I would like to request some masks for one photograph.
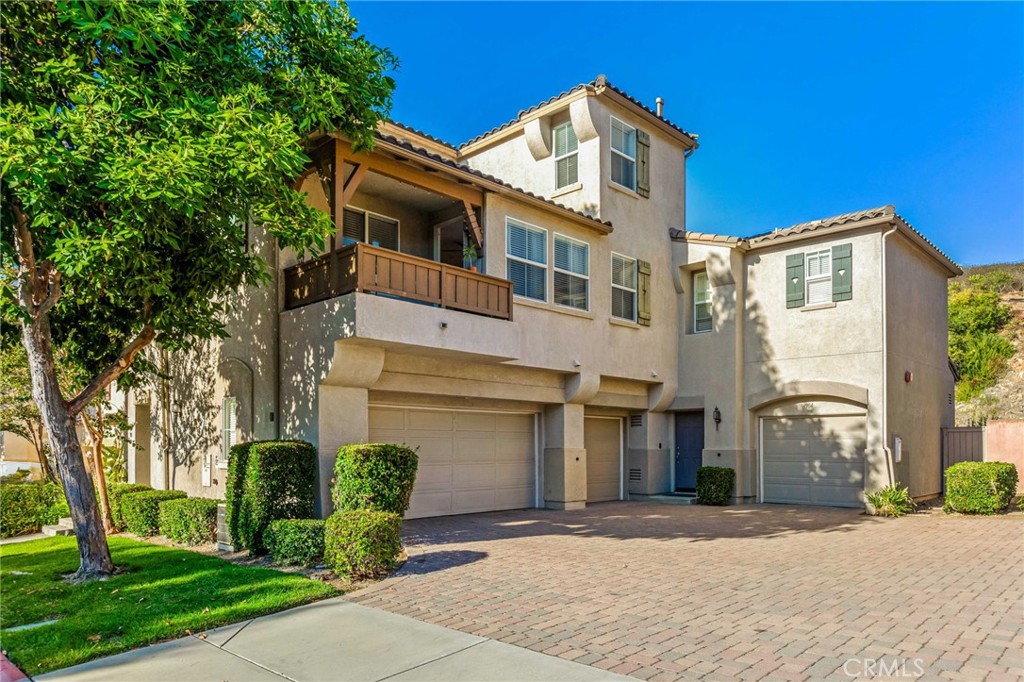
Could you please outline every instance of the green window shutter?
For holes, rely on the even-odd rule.
[[[804,273],[804,253],[788,255],[786,261],[786,274],[787,308],[798,308],[804,306],[805,296]]]
[[[838,301],[852,300],[852,244],[841,244],[833,247],[832,252],[832,301]]]
[[[638,324],[645,326],[650,326],[651,320],[651,298],[650,294],[651,266],[649,262],[638,260],[637,265],[638,274],[637,283],[637,296],[638,300],[637,317]]]
[[[636,158],[637,170],[637,193],[644,197],[650,197],[650,136],[647,132],[640,130],[636,130],[637,140]]]

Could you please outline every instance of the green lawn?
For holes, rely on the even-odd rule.
[[[114,562],[127,571],[107,580],[70,585],[61,576],[77,569],[78,555],[74,537],[58,537],[0,546],[0,644],[13,662],[31,676],[164,640],[179,637],[332,596],[337,593],[331,586],[301,576],[262,568],[237,566],[211,556],[116,537],[108,538]],[[61,619],[57,623],[10,633],[7,628],[51,619]]]

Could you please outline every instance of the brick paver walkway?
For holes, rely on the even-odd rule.
[[[972,682],[1024,679],[1024,521],[1019,514],[988,518],[945,517],[940,513],[886,520],[838,509],[759,506],[716,508],[609,502],[576,512],[525,511],[417,520],[405,524],[411,559],[393,578],[351,596],[353,601],[647,680],[827,680],[878,679],[965,680]],[[896,676],[886,674],[894,663],[903,664]]]

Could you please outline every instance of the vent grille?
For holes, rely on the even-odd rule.
[[[949,406],[953,405],[953,396],[951,393],[947,394],[947,400]]]
[[[643,414],[630,415],[630,427],[643,427]]]
[[[642,470],[639,468],[630,468],[629,471],[629,480],[638,482],[642,480]]]

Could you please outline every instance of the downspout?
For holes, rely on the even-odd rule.
[[[735,338],[734,342],[735,382],[734,388],[735,440],[737,450],[747,451],[748,440],[745,436],[745,427],[747,420],[745,405],[745,356],[744,351],[746,303],[747,269],[745,259],[746,254],[741,248],[732,249],[738,258],[740,273],[732,272],[736,283],[735,292]],[[744,462],[742,468],[745,480],[755,480],[747,474],[749,462]],[[737,452],[737,465],[741,460],[741,453]],[[737,492],[741,483],[737,479]]]
[[[883,451],[885,458],[889,485],[895,485],[895,477],[893,455],[889,446],[888,417],[889,406],[888,401],[888,369],[889,365],[887,347],[888,334],[887,319],[887,280],[886,247],[888,237],[897,231],[898,227],[894,223],[891,228],[883,234],[881,242],[881,307],[883,376],[882,396],[881,429],[883,437]]]

